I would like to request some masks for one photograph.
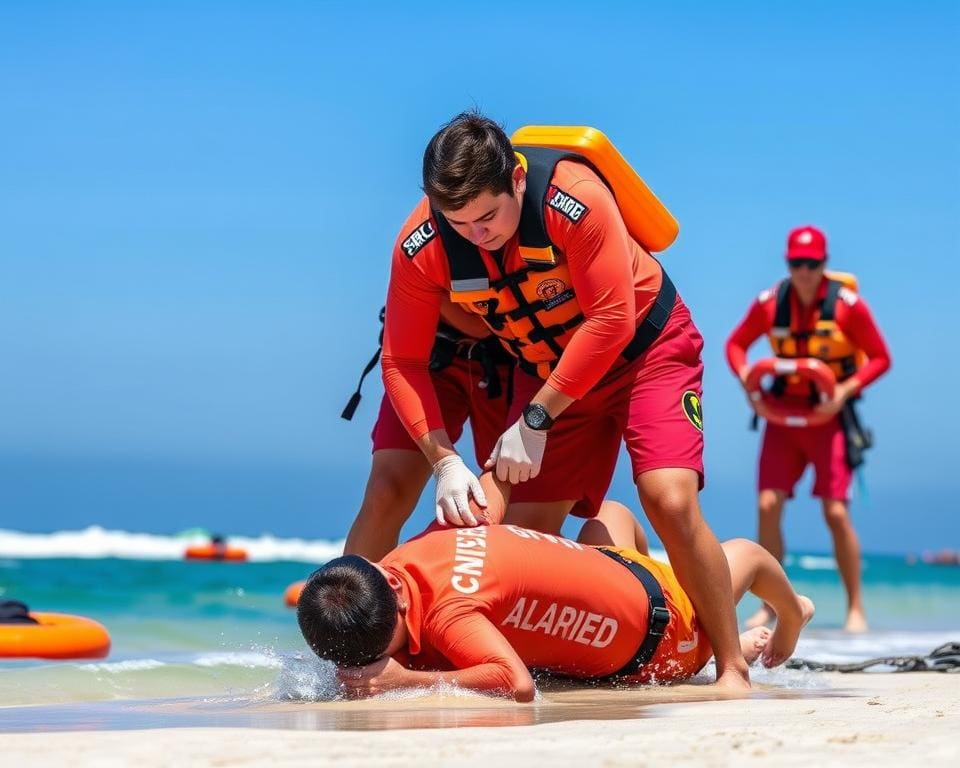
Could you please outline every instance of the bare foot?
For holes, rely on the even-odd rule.
[[[754,615],[747,619],[744,625],[748,630],[756,627],[768,625],[772,623],[777,616],[765,603]]]
[[[844,628],[844,632],[855,634],[863,633],[868,631],[868,625],[863,611],[859,609],[851,609],[848,612]]]
[[[764,626],[758,626],[748,630],[740,634],[740,640],[741,650],[747,664],[751,664],[757,660],[768,643],[772,634],[771,630]]]
[[[815,607],[812,601],[806,596],[798,595],[797,604],[789,609],[784,609],[777,617],[777,622],[770,639],[762,654],[764,666],[770,668],[777,666],[783,663],[792,655],[801,631],[814,615]]]

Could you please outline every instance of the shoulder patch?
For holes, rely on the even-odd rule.
[[[762,304],[769,300],[773,295],[773,289],[765,289],[759,293],[757,297],[757,301]]]
[[[589,208],[571,195],[562,191],[552,184],[548,189],[547,200],[547,205],[560,213],[570,220],[572,223],[577,224],[589,210]]]
[[[431,240],[434,238],[437,232],[436,228],[431,220],[427,219],[418,226],[406,237],[402,240],[401,245],[407,257],[411,259]]]
[[[843,302],[849,306],[853,306],[858,300],[858,294],[846,287],[841,287],[838,291],[838,296]]]

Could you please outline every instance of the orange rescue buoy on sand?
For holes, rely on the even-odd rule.
[[[305,585],[306,581],[299,581],[293,583],[288,586],[284,594],[284,603],[289,607],[296,607],[301,593]]]
[[[0,623],[0,657],[9,658],[75,659],[86,658],[102,658],[108,655],[111,644],[109,633],[103,625],[89,618],[61,613],[31,612],[27,614],[37,623]]]
[[[759,361],[751,368],[747,376],[746,388],[751,401],[756,402],[762,400],[769,414],[768,421],[778,425],[794,427],[806,427],[817,426],[827,423],[834,416],[816,412],[810,404],[791,404],[777,397],[763,388],[762,383],[765,376],[787,376],[796,377],[811,382],[817,390],[821,402],[826,402],[833,397],[836,381],[835,374],[827,364],[817,358],[768,358]]]

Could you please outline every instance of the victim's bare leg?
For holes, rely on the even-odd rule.
[[[810,599],[794,591],[783,569],[774,557],[757,543],[744,539],[734,539],[721,544],[729,566],[734,597],[738,601],[748,591],[763,599],[775,612],[777,619],[776,625],[763,651],[763,664],[768,667],[776,666],[787,660],[794,651],[800,632],[814,614],[814,605]]]
[[[503,523],[515,525],[550,534],[560,535],[562,524],[574,505],[574,500],[538,503],[531,502],[509,503]]]
[[[604,501],[595,517],[585,521],[577,538],[578,542],[593,546],[611,546],[632,549],[644,555],[649,555],[648,540],[642,527],[630,509],[616,501]]]

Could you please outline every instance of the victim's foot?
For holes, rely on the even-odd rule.
[[[762,654],[764,666],[770,668],[777,666],[783,663],[792,655],[801,631],[814,615],[815,607],[812,601],[806,596],[798,595],[797,604],[789,609],[784,609],[777,617],[777,622],[767,645]]]
[[[865,615],[861,609],[849,609],[844,627],[844,632],[855,634],[863,633],[868,631],[868,626]]]
[[[739,637],[741,647],[741,651],[747,664],[751,664],[758,659],[768,644],[773,633],[772,630],[764,626],[758,626],[741,633]]]
[[[757,612],[745,621],[744,626],[748,629],[752,629],[756,627],[768,625],[772,623],[777,616],[765,603]]]
[[[768,643],[773,631],[764,626],[760,626],[747,630],[739,635],[742,654],[747,663],[751,664],[757,660]]]

